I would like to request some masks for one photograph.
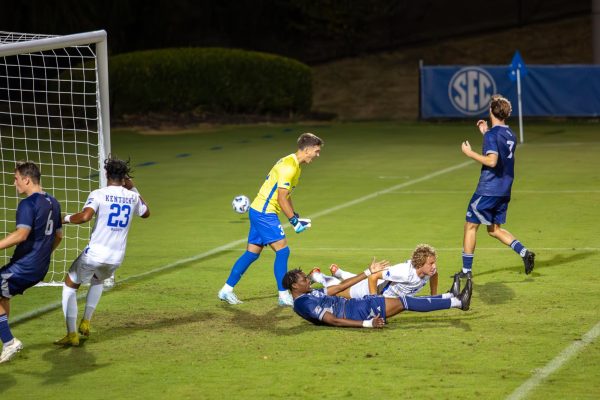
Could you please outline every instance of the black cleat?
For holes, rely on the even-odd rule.
[[[461,310],[465,311],[469,310],[470,306],[471,297],[472,297],[473,284],[471,279],[467,279],[466,285],[460,294],[459,298],[461,302]]]
[[[529,274],[533,271],[535,262],[534,260],[535,258],[535,253],[528,250],[527,250],[523,258],[523,260],[525,267],[525,274]]]
[[[451,287],[449,291],[454,297],[458,297],[460,293],[460,278],[458,273],[453,276],[453,282]]]
[[[466,272],[466,273],[461,270],[461,271],[452,276],[453,278],[457,276],[458,276],[459,279],[472,279],[472,272],[470,271]]]

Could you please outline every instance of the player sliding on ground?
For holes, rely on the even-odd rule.
[[[421,244],[416,247],[408,261],[390,266],[384,270],[374,273],[364,280],[337,294],[346,298],[361,298],[365,296],[378,294],[387,297],[398,297],[402,295],[413,295],[420,291],[429,281],[430,285],[430,292],[432,296],[437,295],[438,284],[437,259],[437,252],[431,245]],[[330,270],[333,276],[324,275],[318,268],[313,269],[308,275],[311,281],[319,283],[326,287],[339,284],[344,280],[353,278],[356,274],[344,270],[335,264],[331,264]],[[439,295],[443,298],[458,297],[460,290],[460,279],[456,275],[450,293],[446,293]]]
[[[90,335],[90,320],[102,294],[104,279],[109,278],[121,264],[125,254],[127,238],[133,216],[149,217],[150,211],[130,178],[130,163],[111,157],[105,160],[104,167],[107,179],[107,186],[90,193],[82,211],[72,215],[65,215],[63,223],[81,224],[90,221],[96,214],[96,220],[89,244],[70,267],[63,286],[62,302],[67,328],[67,335],[54,343],[58,345],[69,346],[79,346],[79,336],[76,330],[76,323],[78,311],[76,293],[82,283],[90,283],[84,314],[79,326],[79,333],[86,337]]]
[[[486,225],[488,234],[510,247],[522,258],[526,274],[530,274],[534,267],[535,254],[528,249],[508,231],[500,226],[506,222],[508,205],[511,199],[511,192],[514,176],[515,153],[517,144],[517,139],[509,127],[505,124],[505,120],[510,116],[512,109],[511,103],[505,98],[500,95],[493,95],[490,103],[489,114],[492,124],[492,128],[488,129],[488,123],[484,120],[479,120],[476,124],[483,137],[483,145],[482,154],[473,151],[468,141],[463,142],[461,148],[463,153],[468,157],[482,164],[479,182],[475,192],[469,202],[464,229],[464,234],[462,260],[462,270],[457,274],[462,278],[470,278],[476,243],[477,230],[481,224]]]
[[[472,292],[472,282],[469,278],[464,288],[457,299],[434,297],[416,297],[401,295],[395,298],[380,296],[368,296],[361,299],[348,299],[335,295],[383,269],[387,266],[380,263],[373,262],[364,272],[337,285],[315,290],[311,288],[311,282],[303,271],[296,269],[287,272],[283,280],[283,286],[290,291],[294,300],[293,310],[301,317],[314,324],[347,327],[382,328],[387,319],[405,310],[421,312],[425,312],[453,308],[459,308],[465,311],[469,309]]]

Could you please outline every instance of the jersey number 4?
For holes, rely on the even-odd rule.
[[[114,211],[109,214],[107,226],[114,227],[127,227],[129,221],[131,209],[130,205],[121,205],[114,203],[109,208]]]

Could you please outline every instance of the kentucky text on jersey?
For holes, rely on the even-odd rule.
[[[134,203],[136,199],[133,197],[124,197],[109,195],[105,195],[105,201],[108,202],[113,203],[134,204]]]

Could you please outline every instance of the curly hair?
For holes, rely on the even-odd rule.
[[[300,276],[300,273],[302,273],[302,269],[292,269],[294,270],[289,270],[284,276],[282,279],[282,286],[287,290],[291,290],[292,285],[297,282]]]
[[[415,269],[419,268],[425,264],[427,260],[430,256],[437,257],[436,249],[427,244],[419,244],[412,253],[411,260],[412,265]]]
[[[118,159],[116,156],[110,155],[104,162],[104,169],[106,170],[107,178],[111,180],[121,180],[131,176],[130,160],[125,161]]]

